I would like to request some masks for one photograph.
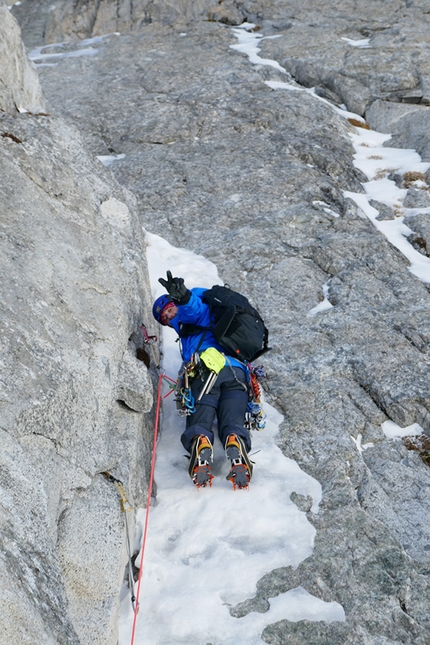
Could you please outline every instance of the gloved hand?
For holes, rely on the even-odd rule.
[[[159,278],[159,282],[163,285],[175,304],[180,305],[187,304],[191,296],[191,292],[187,288],[184,283],[183,278],[173,277],[171,271],[166,271],[167,279]]]

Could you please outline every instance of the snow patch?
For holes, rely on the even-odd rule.
[[[424,433],[423,429],[417,422],[407,427],[403,428],[399,427],[394,421],[388,420],[381,424],[381,427],[386,437],[390,438],[412,436],[418,436]]]
[[[104,166],[108,167],[114,162],[122,159],[125,158],[125,154],[118,154],[116,155],[105,155],[97,156],[97,159],[102,162]]]
[[[85,56],[94,56],[99,53],[99,49],[94,48],[93,45],[100,43],[105,39],[111,36],[120,36],[119,32],[112,33],[83,40],[77,43],[66,42],[66,41],[41,46],[31,51],[28,55],[29,59],[35,62],[36,67],[43,66],[53,65],[53,63],[40,63],[36,61],[43,61],[46,59],[60,59]],[[65,50],[63,51],[52,51],[55,49]]]
[[[336,603],[326,603],[298,588],[270,600],[270,611],[263,614],[252,613],[240,619],[231,616],[228,608],[255,595],[257,581],[264,575],[280,566],[297,566],[312,553],[316,529],[291,500],[290,495],[295,492],[312,498],[312,512],[317,514],[322,492],[320,484],[301,470],[295,461],[284,456],[277,444],[279,426],[283,418],[271,405],[263,403],[268,422],[264,431],[252,433],[251,459],[256,463],[250,491],[235,491],[226,479],[229,465],[219,441],[215,439],[213,471],[215,475],[213,488],[197,490],[188,477],[187,462],[179,439],[185,422],[178,417],[173,397],[163,398],[162,423],[157,449],[156,469],[157,501],[150,509],[148,537],[142,574],[140,606],[136,630],[136,645],[175,645],[195,643],[218,645],[263,645],[260,635],[265,626],[278,620],[345,620],[343,609]],[[166,292],[157,280],[170,269],[174,275],[183,276],[188,287],[208,287],[221,282],[215,265],[202,256],[195,255],[186,249],[176,248],[160,237],[147,233],[147,252],[153,298]],[[181,363],[174,330],[162,328],[162,363],[167,374],[174,378]],[[128,591],[124,589],[119,645],[129,645],[133,614]],[[142,532],[145,511],[140,510],[138,516],[138,539]],[[167,384],[162,395],[169,394]]]
[[[315,315],[322,312],[333,308],[333,304],[328,300],[329,288],[329,281],[328,281],[322,285],[324,299],[321,302],[310,310],[307,315]]]
[[[399,149],[382,146],[391,138],[391,134],[384,134],[356,126],[349,134],[355,150],[354,165],[368,177],[369,181],[362,184],[366,194],[345,191],[343,195],[353,200],[376,227],[410,262],[409,270],[423,282],[430,283],[430,259],[415,249],[406,238],[414,232],[403,223],[404,210],[403,205],[407,190],[398,188],[393,180],[387,178],[393,171],[402,174],[406,172],[416,172],[425,173],[430,166],[430,163],[424,162],[416,151],[411,149]],[[344,109],[345,106],[338,107],[316,94],[314,88],[305,88],[293,83],[287,83],[276,81],[265,81],[266,85],[274,89],[282,89],[292,91],[305,91],[329,106],[343,118],[352,119],[356,122],[365,123],[362,117]],[[369,204],[369,200],[377,201],[392,207],[394,219],[382,221],[377,220],[379,212]],[[426,212],[426,209],[415,209],[419,212]]]
[[[258,54],[261,50],[257,44],[264,36],[248,30],[256,26],[251,23],[244,23],[239,27],[232,30],[238,40],[238,45],[230,45],[231,48],[247,55],[251,63],[266,66],[270,66],[284,73],[288,74],[287,70],[280,65],[277,61],[270,59],[263,59]]]
[[[357,438],[351,435],[350,436],[356,447],[359,453],[362,453],[364,449],[365,450],[369,448],[374,446],[373,442],[369,442],[364,444],[362,444],[362,435],[360,432],[357,437]]]
[[[342,40],[346,42],[350,45],[357,48],[371,48],[370,42],[370,38],[361,39],[357,40],[350,39],[346,37],[341,37]]]
[[[390,243],[394,246],[407,258],[410,263],[409,270],[417,277],[424,282],[430,283],[430,259],[417,251],[405,238],[414,232],[403,223],[404,217],[402,216],[397,217],[392,220],[381,221],[377,220],[378,211],[369,204],[369,199],[367,195],[345,191],[343,195],[353,200],[381,233],[383,233]]]

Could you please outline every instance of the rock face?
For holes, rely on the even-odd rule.
[[[219,17],[213,0],[152,0],[144,0],[120,2],[119,0],[92,0],[73,3],[63,0],[53,5],[42,0],[35,1],[13,9],[20,22],[25,42],[36,46],[44,43],[57,43],[67,39],[80,39],[98,36],[113,32],[138,31],[149,24],[156,23],[174,27],[185,25],[205,15],[210,10],[212,20],[224,22],[223,16],[234,16],[239,24],[242,20],[242,13],[231,2],[228,7],[222,6]]]
[[[0,2],[0,21],[2,37],[0,41],[0,111],[12,114],[21,111],[39,112],[44,111],[44,101],[38,77],[36,70],[27,57],[21,38],[20,28],[6,6]]]
[[[76,128],[54,117],[18,113],[0,115],[2,292],[1,301],[1,393],[0,516],[2,543],[0,562],[0,643],[6,645],[33,644],[116,644],[119,598],[126,560],[125,530],[117,490],[101,473],[109,471],[124,482],[131,501],[144,505],[151,434],[152,382],[144,363],[136,359],[136,348],[143,341],[136,332],[149,309],[144,238],[133,197],[121,188],[99,161],[87,153]],[[6,21],[0,21],[0,42],[10,42],[20,32],[15,20],[1,9]],[[33,77],[15,78],[23,96],[32,96],[38,75],[32,70]],[[19,60],[23,46],[19,43],[16,51],[10,48],[8,61]],[[2,67],[3,78],[14,78],[15,69]]]
[[[76,124],[93,155],[126,155],[110,166],[118,181],[137,196],[141,220],[148,229],[208,257],[218,265],[222,278],[252,298],[270,328],[273,351],[264,360],[269,376],[266,395],[285,416],[280,439],[281,449],[324,486],[320,514],[306,513],[317,529],[314,553],[295,570],[284,568],[267,574],[259,583],[255,597],[230,610],[234,616],[268,609],[267,599],[299,585],[323,600],[340,602],[346,613],[346,623],[280,622],[265,629],[264,641],[277,644],[428,645],[430,470],[416,452],[408,451],[400,440],[387,440],[380,425],[389,419],[404,427],[417,422],[430,433],[429,377],[430,299],[428,286],[409,273],[407,260],[389,244],[344,192],[361,192],[364,176],[353,166],[352,125],[309,93],[273,91],[263,81],[296,81],[305,87],[315,86],[317,94],[369,119],[370,126],[394,132],[393,144],[417,148],[428,162],[429,9],[421,2],[298,2],[259,2],[203,3],[133,3],[133,12],[147,10],[151,16],[93,44],[96,55],[52,58],[56,65],[39,69],[50,112]],[[98,10],[94,24],[77,31],[78,17],[94,10],[95,5],[63,3],[44,26],[59,24],[45,40],[97,36],[120,28]],[[250,64],[247,58],[229,47],[237,42],[228,26],[235,11],[260,24],[263,34],[282,37],[260,40],[261,57],[275,59],[287,72]],[[44,44],[23,17],[31,4],[25,2],[13,11],[21,21],[29,46]],[[427,245],[430,233],[425,216],[410,212],[411,225]],[[59,307],[85,307],[69,293],[61,278],[56,288],[65,300]],[[322,297],[325,282],[332,308],[316,316],[308,314]],[[411,209],[427,200],[412,184],[406,206]],[[123,197],[106,193],[101,201],[108,221],[113,199],[126,203]],[[96,270],[86,290],[98,302],[100,283]],[[44,53],[79,52],[79,44],[70,44]],[[58,550],[63,562],[73,561],[73,547]],[[86,474],[95,472],[94,462],[83,456]],[[63,185],[51,179],[50,199]],[[62,436],[58,422],[47,438]],[[73,518],[79,517],[86,505],[75,505]],[[122,401],[136,400],[122,388]],[[20,146],[7,138],[3,144]]]

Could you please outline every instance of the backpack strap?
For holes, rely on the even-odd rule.
[[[179,330],[179,338],[184,338],[201,333],[201,337],[197,346],[195,350],[196,354],[198,352],[203,342],[206,335],[210,328],[192,324],[188,323],[181,323]]]
[[[218,321],[213,327],[213,333],[216,338],[221,338],[225,333],[229,327],[236,313],[236,305],[229,305]]]
[[[210,327],[205,327],[188,323],[180,323],[179,330],[178,334],[180,338],[185,338],[189,336],[198,334],[199,333],[208,331]]]

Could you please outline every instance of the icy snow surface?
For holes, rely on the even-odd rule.
[[[231,617],[228,608],[255,595],[257,580],[278,566],[296,566],[312,553],[315,529],[289,498],[293,491],[313,498],[312,512],[317,513],[321,495],[320,484],[301,470],[296,462],[283,456],[276,442],[281,415],[266,402],[264,408],[268,418],[266,429],[252,434],[254,474],[249,491],[233,491],[232,484],[225,479],[230,467],[219,441],[215,440],[213,469],[215,476],[213,488],[196,490],[188,475],[187,464],[180,438],[185,421],[177,416],[173,395],[163,399],[161,431],[157,447],[156,471],[157,501],[150,510],[148,536],[145,553],[135,640],[136,645],[207,645],[262,645],[260,635],[265,626],[282,619],[327,621],[344,620],[344,611],[338,603],[325,603],[299,587],[272,599],[268,613],[252,613],[240,619]],[[166,292],[157,280],[169,269],[174,275],[183,276],[188,287],[200,286],[208,287],[220,282],[216,267],[211,262],[184,249],[175,248],[158,236],[147,233],[149,266],[153,298]],[[162,346],[162,361],[165,372],[175,378],[181,362],[174,331],[163,327]],[[124,588],[119,645],[129,644],[133,618],[129,592]],[[143,509],[139,513],[140,534],[136,540],[136,550],[140,545],[144,514]],[[170,390],[166,384],[164,395]]]
[[[279,65],[277,61],[270,59],[261,59],[257,52],[261,51],[257,44],[260,40],[264,39],[264,35],[248,31],[256,26],[251,23],[244,23],[239,27],[232,30],[238,39],[238,44],[229,46],[235,50],[244,53],[248,56],[251,63],[273,67],[282,72],[287,73],[286,69]],[[276,36],[274,37],[265,37],[268,39],[272,39],[280,36]]]
[[[403,202],[407,191],[397,187],[394,181],[388,179],[388,175],[394,172],[402,174],[408,171],[424,173],[430,166],[430,164],[422,162],[420,157],[415,150],[388,148],[381,145],[391,136],[360,128],[355,128],[356,132],[350,134],[356,153],[354,157],[354,165],[361,170],[368,177],[369,181],[362,184],[366,194],[345,192],[345,196],[353,199],[379,231],[385,235],[391,244],[401,251],[411,264],[410,271],[425,283],[430,283],[430,259],[418,252],[406,239],[413,231],[403,223],[404,215],[408,210],[403,207]],[[377,220],[378,211],[370,205],[369,200],[378,201],[391,207],[396,216],[391,220]],[[426,209],[414,209],[414,213],[426,212]]]
[[[29,59],[35,63],[36,67],[47,66],[53,66],[58,63],[53,62],[42,62],[48,59],[59,59],[72,58],[84,56],[95,56],[100,51],[92,46],[100,43],[106,38],[113,36],[120,36],[119,32],[112,33],[87,39],[77,42],[62,42],[45,45],[34,49],[28,55]],[[57,52],[56,49],[65,50]]]

